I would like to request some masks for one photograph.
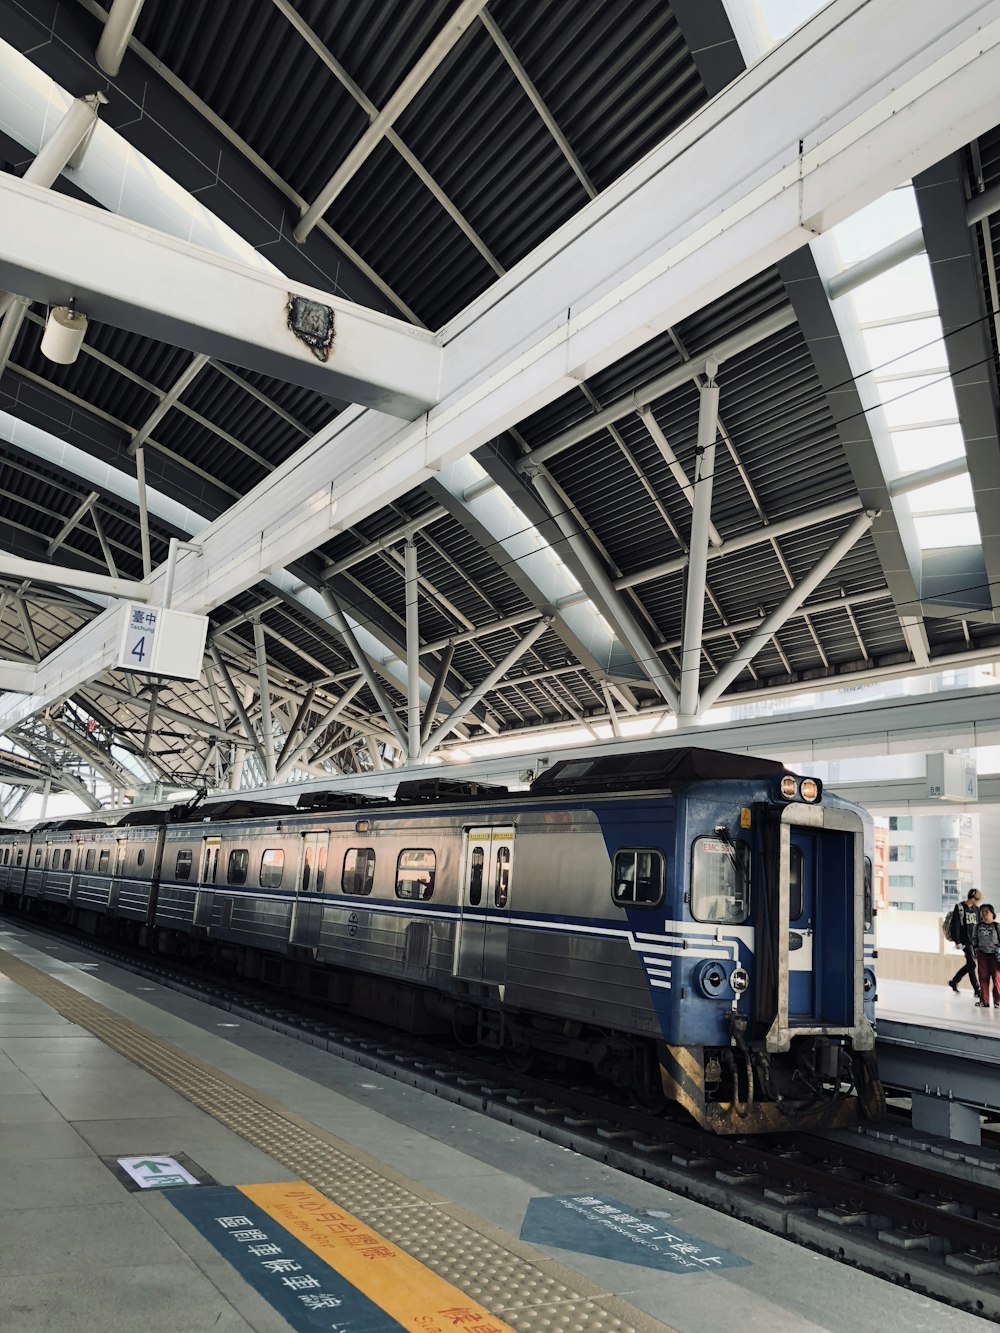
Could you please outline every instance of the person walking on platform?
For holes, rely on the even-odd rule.
[[[969,891],[965,902],[956,905],[952,918],[952,930],[951,937],[957,948],[964,950],[965,963],[951,979],[949,983],[954,992],[958,993],[958,984],[963,977],[968,974],[978,1002],[981,998],[979,978],[974,940],[974,935],[980,919],[980,910],[979,905],[982,895],[980,890],[974,888]]]
[[[977,1003],[980,1007],[989,1008],[991,987],[994,1007],[1000,1008],[1000,926],[996,922],[994,909],[991,904],[983,904],[980,910],[980,920],[975,930],[974,936],[980,993]]]

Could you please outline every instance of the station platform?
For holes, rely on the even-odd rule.
[[[905,1328],[911,1333],[973,1333],[982,1320],[799,1247],[675,1194],[261,1026],[244,1021],[52,939],[14,927],[0,931],[0,1327],[7,1333],[193,1333],[329,1329],[347,1333],[510,1333],[712,1333],[731,1325],[774,1333],[838,1333]]]

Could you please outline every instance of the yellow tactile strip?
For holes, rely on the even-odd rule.
[[[293,1112],[11,954],[0,949],[0,970],[12,981],[41,998],[64,1017],[88,1031],[365,1222],[437,1274],[522,1333],[677,1333],[559,1263],[543,1258],[534,1250]]]

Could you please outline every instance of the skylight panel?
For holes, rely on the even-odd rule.
[[[903,431],[894,431],[891,437],[897,464],[901,474],[923,470],[940,463],[963,457],[965,453],[964,442],[959,423],[944,424]]]
[[[930,484],[908,493],[911,509],[914,515],[938,513],[949,510],[962,511],[974,510],[974,496],[970,477],[967,473],[961,476]]]
[[[918,255],[898,265],[854,290],[848,299],[852,300],[858,322],[862,324],[892,318],[911,316],[924,316],[936,310],[937,306],[929,262],[926,255]]]
[[[954,514],[915,516],[914,523],[921,548],[925,550],[977,546],[981,543],[978,521],[974,509]]]
[[[958,408],[950,375],[942,374],[937,376],[918,376],[877,382],[877,389],[890,428],[905,426],[958,421]]]
[[[863,328],[863,340],[876,376],[931,371],[947,364],[947,354],[940,320],[936,317]]]
[[[894,190],[870,204],[838,225],[835,230],[836,247],[845,268],[871,256],[892,243],[920,228],[919,215],[914,194],[910,187]]]

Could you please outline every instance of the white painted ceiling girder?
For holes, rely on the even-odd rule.
[[[821,231],[997,123],[1000,76],[1000,2],[913,0],[903,7],[886,0],[838,0],[745,74],[559,230],[441,332],[445,351],[441,402],[419,422],[403,428],[357,406],[347,409],[202,534],[203,557],[181,553],[173,605],[200,613],[241,592],[386,504],[671,325],[690,315]],[[104,614],[86,628],[87,652],[74,639],[43,662],[30,701],[0,700],[0,730],[107,668],[111,641]]]
[[[315,288],[290,283],[281,275],[250,267],[55,192],[4,175],[0,177],[0,283],[13,292],[54,305],[68,305],[71,299],[90,318],[300,385],[327,396],[360,403],[406,421],[417,417],[436,400],[443,353],[432,333]],[[288,326],[289,295],[304,298],[332,311],[333,329],[327,358],[321,360]]]

